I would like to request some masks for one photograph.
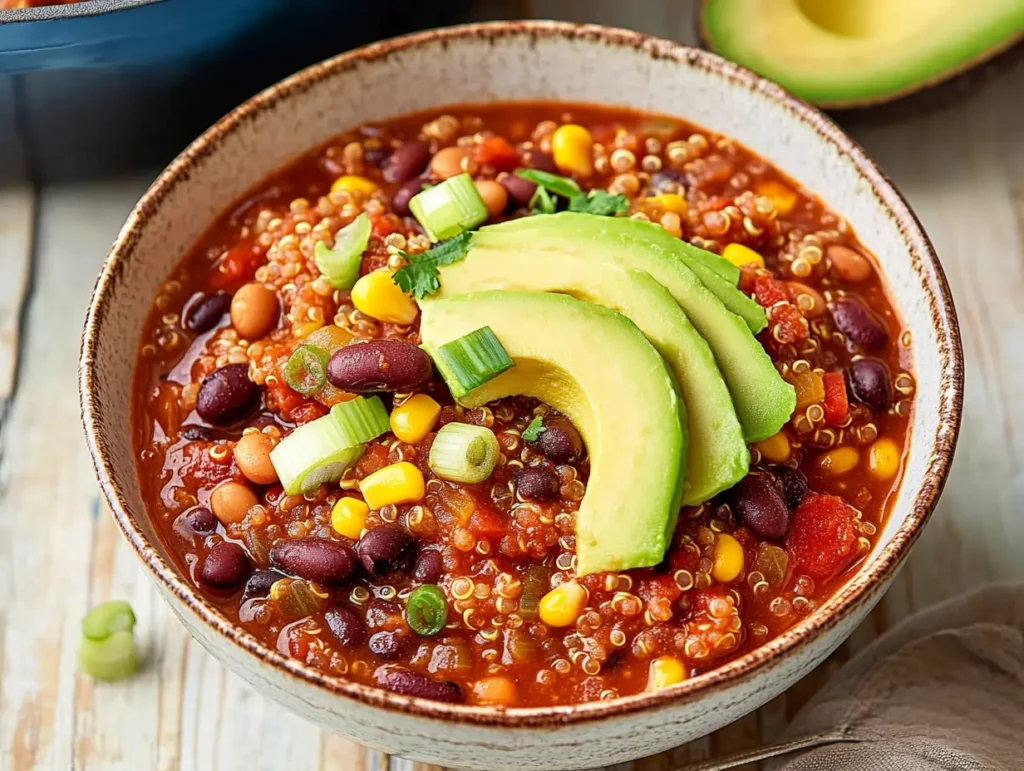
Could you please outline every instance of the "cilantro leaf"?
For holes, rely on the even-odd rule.
[[[458,235],[437,244],[429,250],[417,255],[411,255],[400,252],[410,263],[396,271],[393,276],[394,283],[404,291],[412,294],[416,299],[420,299],[437,291],[440,287],[438,267],[455,263],[463,259],[469,250],[472,231],[464,231]]]
[[[540,434],[548,430],[543,425],[543,421],[542,416],[538,415],[533,418],[533,419],[523,433],[522,437],[525,441],[530,442],[536,441],[539,438]]]
[[[602,189],[596,189],[587,194],[581,194],[569,199],[569,211],[587,213],[602,216],[613,216],[627,213],[630,201],[623,195],[612,195]]]

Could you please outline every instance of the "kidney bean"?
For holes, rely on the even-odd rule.
[[[536,191],[537,185],[533,182],[513,174],[505,175],[501,180],[501,184],[507,191],[510,203],[517,207],[524,207],[528,205],[533,196]]]
[[[199,415],[208,422],[215,425],[229,425],[243,418],[255,408],[259,400],[259,387],[248,378],[248,365],[239,363],[226,365],[214,371],[202,381],[197,398],[196,409]]]
[[[250,567],[248,558],[243,548],[235,543],[227,541],[221,541],[212,548],[206,557],[200,570],[199,578],[205,583],[211,586],[222,589],[230,588],[241,582],[249,572]]]
[[[391,525],[380,525],[367,531],[357,543],[355,549],[360,561],[367,572],[375,578],[397,572],[407,572],[411,569],[415,555],[415,542],[409,534],[399,527]]]
[[[859,301],[849,297],[843,297],[833,302],[829,307],[834,321],[838,329],[850,340],[868,349],[876,349],[885,345],[888,340],[888,332],[881,321]]]
[[[583,443],[579,433],[568,419],[559,415],[545,417],[543,421],[544,429],[535,440],[525,442],[528,446],[557,463],[577,461],[583,454]]]
[[[421,177],[417,177],[406,182],[396,189],[392,197],[392,210],[397,214],[401,216],[411,216],[411,211],[409,205],[412,198],[422,190],[427,180]]]
[[[380,658],[390,661],[401,657],[412,648],[412,641],[407,635],[394,631],[379,631],[370,636],[368,643],[369,650]]]
[[[778,480],[782,496],[789,510],[793,510],[799,506],[809,491],[809,483],[803,472],[797,468],[786,468],[777,472],[776,476]]]
[[[444,566],[442,554],[435,550],[425,550],[418,553],[412,576],[418,582],[428,584],[436,584],[442,575]]]
[[[328,585],[335,585],[343,583],[352,575],[356,566],[356,559],[350,547],[336,541],[314,537],[280,540],[270,550],[271,563],[282,570],[298,577]]]
[[[858,252],[848,247],[840,245],[833,245],[828,248],[826,253],[834,270],[842,280],[852,283],[861,283],[870,277],[872,270],[870,262]]]
[[[254,572],[246,583],[243,595],[243,602],[249,599],[258,598],[264,598],[268,596],[271,588],[276,581],[286,577],[281,573],[275,570],[263,569]]]
[[[212,295],[201,295],[190,302],[184,314],[184,322],[187,329],[198,334],[204,333],[214,328],[229,310],[231,303],[231,295],[226,292],[219,292]]]
[[[185,521],[188,526],[195,534],[206,535],[215,531],[218,523],[218,519],[208,507],[201,506],[192,509],[185,514]]]
[[[382,339],[348,345],[334,352],[328,364],[327,377],[331,384],[340,389],[356,393],[378,391],[406,392],[415,391],[429,380],[432,372],[431,360],[424,351],[414,344],[399,340]]]
[[[848,372],[848,380],[851,393],[854,399],[868,406],[875,412],[885,412],[891,404],[891,384],[889,372],[885,364],[877,359],[864,357],[857,359],[850,364]]]
[[[345,606],[329,609],[325,614],[325,620],[332,633],[343,646],[353,648],[360,646],[366,639],[366,625],[361,616],[352,608]]]
[[[523,162],[526,167],[532,168],[557,174],[558,170],[552,156],[536,148],[531,148],[524,153],[523,158]]]
[[[378,669],[375,674],[375,679],[380,686],[396,694],[412,696],[450,703],[460,703],[464,701],[464,696],[459,686],[451,681],[436,681],[424,674],[407,669],[393,666],[385,666]]]
[[[551,468],[543,466],[533,467],[528,466],[517,471],[514,477],[514,484],[519,496],[526,500],[541,501],[556,499],[559,495],[560,481],[557,473]]]
[[[770,540],[778,540],[785,537],[789,528],[789,511],[772,478],[766,474],[749,474],[732,490],[732,508],[739,522],[762,538]]]
[[[382,173],[383,179],[387,182],[393,184],[406,182],[424,171],[431,156],[430,149],[426,142],[418,140],[410,140],[405,142],[393,152],[384,163]]]

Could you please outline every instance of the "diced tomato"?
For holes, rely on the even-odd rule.
[[[656,600],[666,600],[673,603],[682,593],[672,573],[642,579],[638,582],[637,595],[646,603],[650,603]]]
[[[774,339],[783,344],[797,344],[807,339],[809,335],[809,324],[796,307],[790,303],[786,303],[776,306],[771,312],[771,323]]]
[[[491,165],[498,171],[511,172],[520,165],[520,158],[518,153],[503,137],[497,136],[487,137],[477,148],[476,153],[477,161],[483,165]]]
[[[854,513],[838,496],[809,493],[793,513],[785,545],[798,572],[803,572],[816,580],[828,580],[851,563],[857,538],[854,528]]]
[[[319,418],[327,414],[329,410],[318,402],[306,399],[303,403],[292,409],[286,417],[293,422],[300,425]]]
[[[848,415],[848,400],[845,379],[842,373],[831,372],[823,375],[823,380],[825,393],[824,404],[826,422],[835,425],[842,423]]]
[[[384,239],[388,235],[401,231],[401,225],[396,215],[388,213],[382,213],[371,217],[372,235],[380,239]]]
[[[508,528],[501,515],[488,508],[477,508],[469,519],[468,528],[475,535],[489,539],[499,539],[507,532]]]
[[[210,282],[213,287],[220,289],[235,287],[252,279],[258,267],[266,262],[265,253],[262,246],[245,240],[228,250],[216,264]]]
[[[756,300],[762,307],[768,308],[779,302],[785,301],[789,301],[790,297],[786,288],[781,282],[777,281],[768,274],[763,274],[758,276],[754,283],[753,293]]]
[[[738,288],[743,292],[748,295],[753,293],[760,270],[755,264],[748,264],[740,267],[740,274]]]
[[[310,640],[308,635],[298,630],[292,630],[288,636],[288,649],[291,657],[301,661],[305,661],[309,652]]]
[[[381,445],[373,445],[368,448],[366,452],[357,464],[356,468],[360,475],[366,476],[388,465],[388,448]]]

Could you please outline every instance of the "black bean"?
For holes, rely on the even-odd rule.
[[[254,572],[246,583],[243,595],[243,601],[254,598],[264,598],[268,596],[271,588],[276,581],[286,577],[284,574],[274,570],[265,569]]]
[[[558,475],[552,468],[543,466],[525,467],[516,472],[514,479],[514,484],[519,496],[525,500],[538,501],[552,500],[559,496],[560,482]]]
[[[362,617],[352,608],[345,606],[329,609],[325,614],[325,620],[332,633],[343,646],[353,648],[360,646],[366,639],[366,626]]]
[[[412,646],[412,639],[406,635],[393,631],[382,631],[372,634],[369,639],[368,647],[372,653],[385,660],[394,660],[404,655]]]
[[[449,681],[436,681],[424,674],[403,668],[392,666],[385,666],[378,669],[374,676],[379,686],[397,694],[411,696],[451,703],[460,703],[465,700],[462,691],[458,685]]]
[[[218,292],[212,295],[200,295],[191,299],[184,313],[184,323],[187,329],[198,334],[204,333],[214,328],[228,312],[230,308],[232,296],[226,292]]]
[[[410,140],[405,142],[391,154],[385,162],[383,167],[382,176],[386,182],[393,184],[406,182],[424,171],[431,157],[430,149],[426,142],[418,140]]]
[[[229,425],[243,418],[255,408],[259,400],[259,387],[248,378],[248,365],[239,363],[226,365],[214,371],[203,380],[199,390],[196,407],[198,414],[209,423],[216,425]]]
[[[788,532],[789,524],[789,511],[772,478],[766,474],[748,474],[732,491],[731,499],[733,511],[740,523],[762,538],[770,540],[778,540],[784,538]]]
[[[396,189],[392,197],[392,210],[397,214],[401,216],[410,216],[411,212],[409,204],[412,198],[422,190],[427,180],[421,177],[417,177],[406,182]]]
[[[367,164],[376,167],[381,167],[389,156],[389,152],[383,148],[370,148],[364,150],[364,159]]]
[[[189,441],[212,441],[214,437],[212,432],[206,427],[195,425],[183,426],[182,436]]]
[[[244,580],[250,569],[249,560],[243,548],[235,543],[227,541],[221,541],[212,548],[206,557],[200,570],[199,577],[205,583],[216,588],[225,589],[233,587]]]
[[[435,550],[424,550],[419,552],[415,564],[413,572],[413,577],[418,583],[435,584],[439,581],[444,569],[443,558],[440,552]]]
[[[335,352],[328,363],[327,378],[335,387],[346,391],[359,393],[376,391],[409,392],[416,390],[430,379],[432,372],[432,364],[429,356],[417,345],[401,340],[381,339],[362,343],[349,344]]]
[[[889,372],[885,364],[877,359],[869,358],[860,358],[850,363],[848,380],[851,394],[854,399],[866,405],[876,412],[885,412],[891,404],[891,384]]]
[[[794,510],[801,504],[804,498],[809,491],[809,483],[803,472],[797,468],[787,468],[776,471],[776,476],[779,482],[781,493],[789,510]]]
[[[328,585],[335,585],[343,583],[352,575],[356,566],[356,559],[351,548],[337,541],[314,537],[279,540],[270,550],[270,559],[275,566],[288,573],[298,577]]]
[[[553,173],[558,173],[558,169],[551,155],[535,148],[526,151],[523,156],[523,162],[525,166],[536,169]]]
[[[860,345],[869,350],[883,347],[888,342],[888,333],[883,323],[859,301],[850,297],[843,297],[834,301],[829,307],[836,327],[851,341]]]
[[[186,523],[193,532],[200,535],[206,535],[215,531],[217,527],[218,521],[216,517],[209,508],[203,506],[199,506],[192,509],[186,513],[185,518]]]
[[[510,204],[516,207],[524,207],[528,205],[536,191],[537,186],[536,183],[510,173],[501,179],[501,183],[508,193]]]
[[[529,447],[545,456],[556,463],[573,462],[579,459],[583,452],[583,443],[579,433],[568,419],[559,415],[550,415],[545,417],[542,423],[544,429],[534,440],[526,442]]]
[[[398,572],[407,572],[411,569],[415,555],[415,542],[411,536],[399,527],[391,525],[380,525],[366,532],[356,545],[356,553],[367,573],[376,578]]]

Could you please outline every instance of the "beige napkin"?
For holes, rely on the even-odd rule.
[[[978,589],[922,611],[891,630],[843,668],[801,711],[778,745],[700,766],[705,769],[727,769],[751,760],[774,757],[770,771],[1019,771],[1024,768],[1024,584],[1001,584]]]

